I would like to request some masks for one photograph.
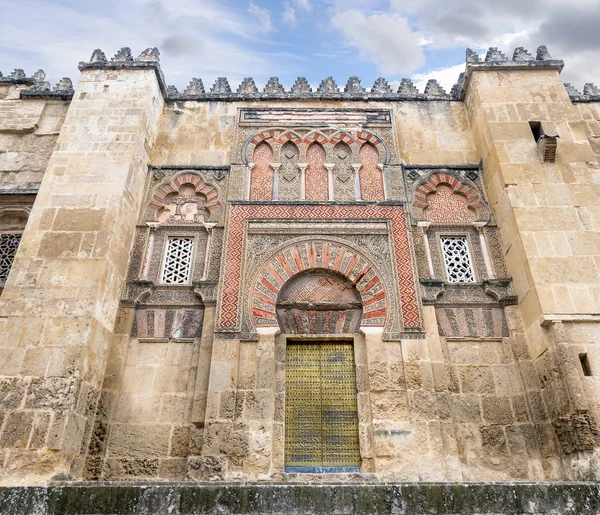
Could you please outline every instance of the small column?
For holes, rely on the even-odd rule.
[[[487,278],[491,279],[494,278],[494,274],[485,237],[483,229],[487,224],[487,222],[474,222],[473,225],[477,230],[479,235],[480,244],[482,251],[483,256],[486,270]]]
[[[427,232],[432,222],[425,221],[417,222],[417,226],[421,228],[426,254],[427,261],[428,265],[429,274],[431,279],[434,279],[435,277],[431,254],[428,238]]]
[[[248,178],[246,192],[246,200],[250,200],[250,196],[252,180],[252,174],[255,163],[251,162],[247,164],[247,176]]]
[[[326,163],[323,165],[327,168],[328,176],[328,200],[331,200],[330,201],[334,200],[333,181],[333,170],[336,164]]]
[[[210,265],[210,260],[212,253],[213,229],[216,224],[212,223],[210,224],[204,224],[207,231],[207,241],[205,255],[203,273],[201,280],[206,280],[207,278]]]
[[[150,230],[148,238],[148,243],[146,249],[140,280],[148,281],[148,274],[151,258],[153,252],[155,239],[156,231],[160,225],[160,222],[146,222],[146,224]]]
[[[282,165],[281,163],[272,163],[271,166],[272,167],[274,172],[273,179],[273,196],[272,200],[278,200],[278,190],[279,174],[279,170]]]
[[[300,170],[300,199],[305,201],[306,197],[306,170],[308,166],[308,163],[298,163],[297,165]]]
[[[383,189],[384,200],[388,199],[387,189],[387,185],[385,180],[384,169],[384,164],[382,163],[378,163],[377,166],[380,171],[381,175],[381,181]]]
[[[357,201],[358,201],[362,200],[361,195],[361,191],[360,178],[359,171],[362,165],[360,164],[352,164],[351,166],[353,167],[355,176],[354,175],[355,183],[355,190],[356,194],[355,197]]]

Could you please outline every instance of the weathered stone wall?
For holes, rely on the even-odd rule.
[[[83,451],[87,448],[99,392],[103,379],[109,341],[112,335],[147,173],[148,151],[152,147],[163,102],[153,68],[131,71],[89,70],[82,73],[78,91],[70,106],[54,152],[51,157],[1,301],[0,374],[2,378],[2,417],[5,421],[1,435],[3,459],[2,481],[36,482],[61,471],[80,475],[83,467]]]
[[[600,160],[600,102],[586,102],[584,103],[579,103],[575,104],[581,116],[586,134],[587,134],[588,140],[596,156],[597,160]]]
[[[26,85],[0,84],[0,189],[7,190],[11,189],[32,190],[38,189],[54,148],[69,106],[69,101],[38,98],[20,98],[20,92],[29,87]]]
[[[482,70],[473,70],[467,90],[466,104],[478,149],[483,159],[487,190],[502,236],[508,270],[519,298],[529,353],[540,382],[541,399],[552,422],[565,457],[565,473],[576,478],[597,473],[592,461],[586,463],[597,443],[598,433],[594,416],[598,416],[585,392],[595,390],[594,378],[585,377],[578,356],[582,344],[586,344],[592,355],[596,354],[593,342],[597,341],[600,330],[597,325],[599,276],[597,265],[599,257],[597,187],[598,161],[588,138],[591,128],[582,118],[581,108],[571,102],[556,70]],[[555,162],[544,162],[538,150],[529,125],[529,121],[539,121],[560,136]],[[569,463],[575,452],[584,453],[585,458],[572,467]],[[572,337],[584,336],[583,341]]]

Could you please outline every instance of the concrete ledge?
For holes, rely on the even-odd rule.
[[[474,514],[572,514],[585,515],[600,513],[600,485],[593,483],[561,483],[443,484],[423,483],[401,484],[262,484],[225,483],[215,484],[197,483],[157,484],[115,483],[70,483],[47,487],[0,487],[0,514],[5,515],[73,515],[94,514],[98,515],[203,514],[395,514]]]

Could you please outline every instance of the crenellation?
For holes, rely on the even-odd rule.
[[[107,59],[105,53],[101,50],[99,49],[95,49],[92,54],[90,58],[90,63],[106,63]]]
[[[581,96],[582,93],[575,88],[574,86],[569,83],[564,83],[565,88],[570,97],[576,97]]]
[[[400,96],[405,97],[416,97],[420,94],[418,90],[410,79],[403,78],[400,84],[397,92]]]
[[[305,77],[298,77],[295,82],[290,91],[292,94],[301,95],[311,94],[313,90],[308,81]]]
[[[379,77],[375,82],[373,86],[370,91],[370,95],[377,95],[388,96],[393,95],[392,89],[385,78]]]
[[[122,48],[117,51],[117,52],[111,60],[111,61],[116,62],[133,62],[134,60],[131,50],[129,47],[122,47]]]
[[[344,93],[351,94],[365,95],[366,90],[361,84],[361,80],[355,76],[351,76],[348,81],[344,89]]]
[[[258,89],[253,78],[249,77],[245,77],[240,84],[237,90],[238,94],[246,95],[250,95],[259,94]]]
[[[339,93],[339,89],[335,81],[332,76],[329,76],[321,81],[321,82],[317,89],[317,93],[324,95],[335,94]]]
[[[448,96],[446,92],[440,84],[434,79],[430,79],[427,83],[425,88],[424,95],[431,98],[437,97],[438,98],[445,98]]]
[[[499,51],[497,47],[490,47],[487,52],[485,58],[485,62],[495,61],[498,62],[508,61],[508,59],[505,54],[504,54],[500,51]],[[513,60],[515,60],[514,57],[513,55]]]
[[[264,93],[277,95],[285,93],[284,87],[280,84],[278,77],[271,77],[268,81],[263,90]]]
[[[515,61],[532,61],[536,59],[527,51],[527,50],[522,47],[518,47],[514,49],[512,60]]]
[[[600,94],[600,89],[592,83],[586,83],[584,86],[584,95],[591,96],[599,96]]]
[[[549,52],[546,46],[542,45],[537,48],[536,55],[536,60],[539,61],[545,61],[552,60],[552,57]]]
[[[146,48],[138,57],[137,60],[139,61],[156,62],[160,62],[160,53],[157,47]]]
[[[216,79],[216,80],[213,86],[209,92],[213,95],[226,95],[231,94],[231,88],[228,81],[226,77],[220,77]]]
[[[205,91],[202,79],[198,78],[192,78],[189,84],[185,90],[184,89],[183,95],[188,96],[201,96],[205,95]]]

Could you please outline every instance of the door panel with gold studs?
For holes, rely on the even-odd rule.
[[[360,470],[361,463],[359,446],[356,395],[356,378],[354,365],[353,346],[351,342],[332,342],[302,343],[288,343],[286,361],[286,398],[285,467],[288,472],[339,472]]]

